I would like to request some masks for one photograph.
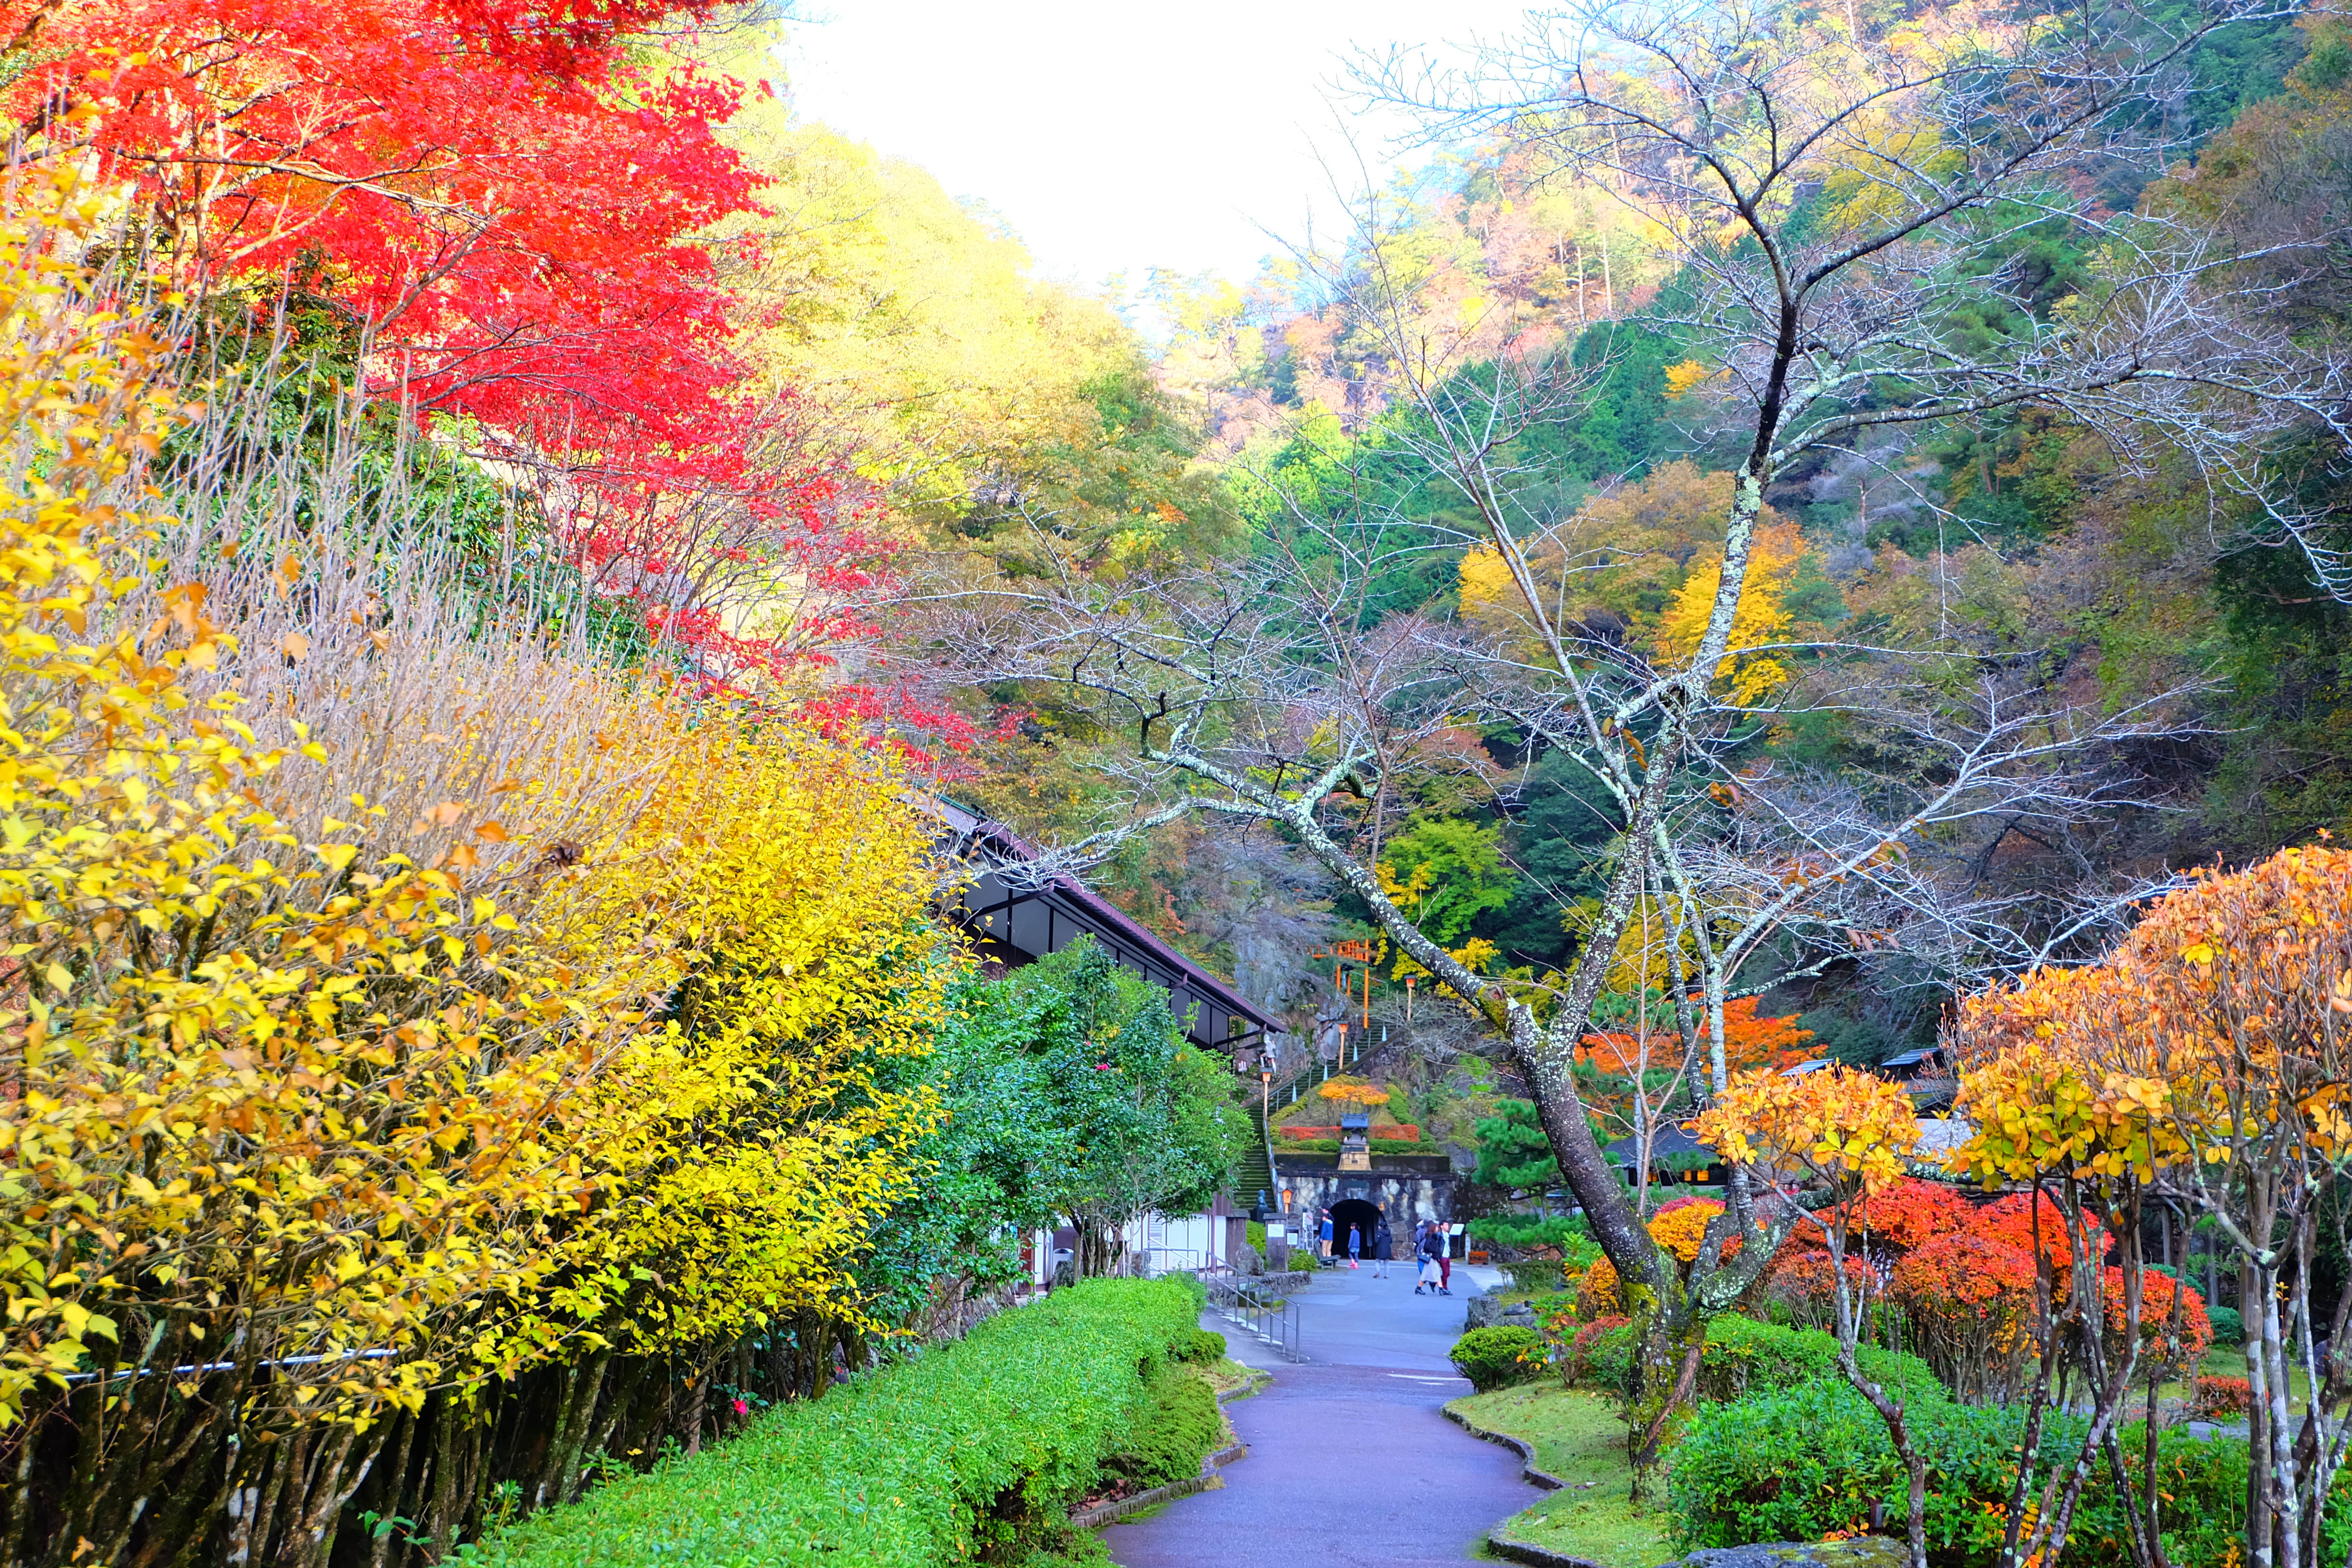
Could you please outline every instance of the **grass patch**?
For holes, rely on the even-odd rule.
[[[1221,1356],[1214,1361],[1202,1364],[1196,1369],[1208,1382],[1216,1394],[1221,1397],[1264,1379],[1266,1374],[1226,1356]]]
[[[1509,1388],[1456,1400],[1446,1407],[1483,1429],[1505,1433],[1533,1444],[1536,1466],[1567,1483],[1496,1528],[1517,1540],[1614,1568],[1650,1568],[1673,1557],[1669,1514],[1663,1510],[1638,1506],[1629,1500],[1632,1479],[1623,1423],[1615,1402],[1602,1394],[1545,1384]]]

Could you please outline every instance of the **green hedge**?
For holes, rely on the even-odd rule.
[[[1573,1247],[1597,1249],[1586,1221],[1580,1216],[1539,1216],[1521,1215],[1497,1214],[1478,1216],[1468,1222],[1467,1234],[1473,1238],[1515,1247],[1548,1246],[1567,1249]]]
[[[1822,1380],[1839,1379],[1836,1339],[1824,1331],[1781,1327],[1727,1313],[1710,1321],[1697,1388],[1701,1400],[1724,1403],[1755,1392],[1788,1388]],[[1873,1346],[1862,1346],[1856,1359],[1864,1373],[1911,1402],[1941,1402],[1949,1396],[1921,1358]],[[1631,1326],[1611,1330],[1596,1340],[1586,1359],[1587,1380],[1598,1386],[1620,1393],[1630,1386],[1635,1348]]]
[[[1694,1415],[1675,1452],[1671,1480],[1680,1550],[1819,1538],[1864,1524],[1871,1500],[1885,1502],[1887,1531],[1901,1531],[1908,1486],[1882,1418],[1843,1383],[1822,1381],[1704,1409]],[[1993,1568],[2022,1424],[2022,1408],[1930,1403],[1907,1408],[1920,1449],[1930,1458],[1926,1515],[1930,1559],[1943,1568]],[[2248,1458],[2243,1439],[2201,1439],[2176,1428],[2158,1436],[2159,1525],[2175,1568],[2221,1568],[2242,1557]],[[2103,1460],[2095,1465],[2075,1513],[2064,1563],[2089,1565],[2130,1561],[2127,1527]],[[2085,1422],[2055,1411],[2045,1418],[2042,1467],[2079,1453]],[[2326,1561],[2343,1561],[2337,1542],[2352,1543],[2352,1489],[2339,1486],[2326,1516]],[[2137,1473],[2145,1431],[2135,1424],[2119,1439]]]
[[[1480,1394],[1541,1376],[1545,1369],[1543,1337],[1535,1330],[1522,1325],[1496,1325],[1472,1330],[1461,1337],[1451,1350],[1449,1359]]]
[[[1154,1375],[1147,1387],[1151,1406],[1121,1450],[1106,1458],[1103,1468],[1107,1472],[1131,1479],[1140,1490],[1197,1476],[1205,1458],[1222,1445],[1224,1427],[1214,1391],[1204,1379],[1180,1366],[1169,1365]]]
[[[1156,1281],[1096,1280],[989,1319],[960,1342],[931,1349],[809,1403],[776,1408],[730,1442],[600,1486],[579,1504],[548,1510],[465,1551],[462,1560],[491,1568],[603,1568],[688,1563],[728,1568],[857,1563],[863,1568],[931,1568],[1052,1532],[1107,1460],[1150,1446],[1156,1376],[1174,1355],[1198,1352],[1199,1284],[1181,1276]]]

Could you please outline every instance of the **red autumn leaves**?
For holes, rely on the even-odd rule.
[[[874,630],[865,609],[890,551],[861,526],[864,492],[845,455],[814,431],[789,391],[756,390],[734,347],[743,311],[726,286],[714,231],[760,211],[761,179],[719,137],[746,89],[689,58],[693,31],[719,8],[698,0],[0,0],[14,70],[3,89],[26,159],[83,167],[145,243],[144,265],[203,301],[215,330],[238,321],[358,340],[370,390],[425,419],[457,418],[467,448],[527,473],[551,541],[601,597],[628,603],[690,674],[718,688],[772,691],[784,674],[831,662],[826,650]],[[852,696],[818,718],[838,729],[905,703]]]
[[[1861,1202],[1847,1262],[1847,1280],[1858,1301],[1882,1296],[1909,1320],[1920,1352],[1963,1397],[2007,1397],[2028,1363],[2037,1287],[2036,1247],[2050,1262],[2053,1310],[2063,1310],[2074,1291],[2074,1255],[2059,1207],[2047,1198],[2015,1193],[1980,1207],[1950,1187],[1909,1179]],[[2175,1282],[2152,1268],[2144,1277],[2140,1318],[2143,1357],[2167,1366],[2194,1365],[2210,1346],[2212,1331],[2200,1293],[2185,1287],[2179,1329],[2172,1327]],[[1828,1321],[1833,1286],[1827,1250],[1817,1231],[1807,1226],[1785,1243],[1768,1271],[1764,1287],[1799,1315]],[[2102,1263],[2101,1304],[2111,1353],[2120,1352],[2127,1315],[2123,1268]],[[2104,1228],[2082,1237],[2082,1256],[2104,1261],[2112,1242]]]

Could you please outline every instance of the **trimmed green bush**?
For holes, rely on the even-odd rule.
[[[2213,1332],[2213,1342],[2217,1344],[2242,1344],[2244,1341],[2244,1329],[2242,1316],[2238,1309],[2209,1305],[2207,1310]]]
[[[1223,1444],[1223,1425],[1213,1390],[1201,1376],[1182,1366],[1164,1367],[1150,1383],[1150,1404],[1124,1448],[1105,1461],[1104,1469],[1135,1482],[1139,1490],[1197,1476],[1204,1458]]]
[[[1580,1244],[1594,1247],[1588,1224],[1581,1216],[1541,1216],[1499,1214],[1478,1216],[1468,1222],[1467,1234],[1473,1238],[1515,1247],[1550,1246],[1566,1250]]]
[[[1821,1380],[1843,1380],[1837,1367],[1837,1341],[1828,1332],[1771,1325],[1734,1313],[1711,1320],[1696,1391],[1700,1400],[1716,1404],[1738,1399],[1748,1394],[1791,1387]],[[1949,1396],[1923,1359],[1874,1346],[1862,1346],[1856,1359],[1864,1373],[1911,1403],[1945,1401]],[[1631,1325],[1608,1331],[1594,1342],[1586,1360],[1588,1383],[1609,1391],[1622,1392],[1631,1386],[1635,1344]]]
[[[1211,1363],[1222,1359],[1227,1352],[1227,1340],[1222,1333],[1195,1328],[1189,1335],[1180,1340],[1171,1352],[1178,1360],[1192,1363]]]
[[[1458,1340],[1449,1353],[1454,1365],[1482,1393],[1533,1379],[1542,1373],[1545,1366],[1543,1337],[1535,1330],[1520,1325],[1499,1325],[1472,1330]]]
[[[857,1563],[863,1568],[925,1568],[1059,1537],[1069,1505],[1096,1480],[1106,1459],[1159,1445],[1151,1431],[1161,1410],[1159,1376],[1176,1351],[1195,1345],[1201,1287],[1181,1276],[1160,1280],[1095,1280],[985,1321],[962,1342],[933,1348],[813,1401],[772,1410],[734,1440],[602,1485],[579,1504],[546,1510],[465,1551],[460,1560],[494,1568],[614,1568],[689,1563],[751,1568]],[[1192,1420],[1191,1394],[1169,1394]]]
[[[1821,1380],[1703,1408],[1693,1415],[1675,1451],[1671,1479],[1678,1550],[1775,1541],[1812,1540],[1866,1522],[1870,1500],[1882,1500],[1897,1522],[1908,1488],[1881,1418],[1862,1396],[1840,1381]],[[2002,1497],[2021,1425],[2011,1411],[1934,1401],[1907,1408],[1923,1451],[1932,1456],[1927,1521],[1929,1554],[1939,1562],[1974,1563],[1971,1548],[1987,1521],[1982,1503]],[[2054,1413],[2046,1425],[2045,1458],[2079,1448],[2084,1423]],[[1992,1543],[1998,1548],[2000,1525],[1993,1522]]]
[[[1864,1526],[1872,1500],[1884,1503],[1887,1531],[1901,1531],[1908,1483],[1878,1413],[1843,1382],[1822,1382],[1754,1395],[1696,1413],[1675,1452],[1671,1481],[1680,1550],[1819,1538]],[[1941,1568],[1993,1568],[2025,1412],[2015,1406],[1979,1407],[1936,1402],[1908,1409],[1921,1451],[1930,1458],[1926,1519],[1930,1559]],[[2175,1568],[2221,1568],[2242,1558],[2248,1457],[2242,1439],[2200,1439],[2178,1428],[2158,1436],[2159,1528]],[[2074,1517],[2065,1561],[2085,1564],[2129,1562],[2128,1527],[2104,1462],[2095,1464]],[[2041,1466],[2072,1460],[2080,1448],[2086,1423],[2055,1411],[2046,1416]],[[2352,1488],[2339,1485],[2326,1514],[2324,1541],[2352,1536]],[[2142,1471],[2145,1428],[2134,1424],[2118,1436],[2136,1479]]]

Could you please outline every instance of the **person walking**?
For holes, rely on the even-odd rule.
[[[1318,1237],[1319,1257],[1326,1260],[1331,1259],[1334,1231],[1334,1222],[1328,1207],[1321,1210]]]
[[[1441,1247],[1441,1233],[1433,1224],[1423,1224],[1416,1250],[1418,1270],[1415,1295],[1438,1293],[1441,1279],[1441,1273],[1436,1255]]]
[[[1386,1266],[1391,1258],[1393,1245],[1392,1234],[1383,1208],[1376,1211],[1377,1215],[1372,1241],[1372,1248],[1376,1278],[1386,1279]]]
[[[1347,1236],[1347,1249],[1350,1268],[1357,1269],[1360,1268],[1361,1233],[1358,1225],[1351,1221]]]
[[[1437,1241],[1437,1256],[1441,1271],[1440,1294],[1450,1297],[1451,1226],[1442,1224],[1432,1226]]]

